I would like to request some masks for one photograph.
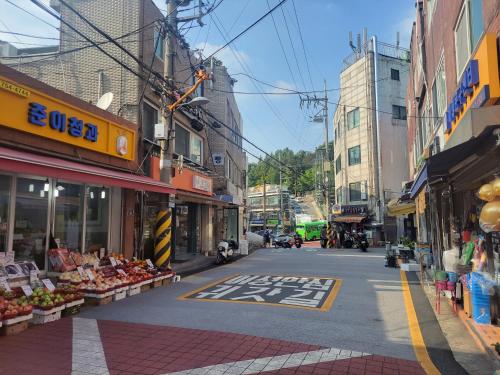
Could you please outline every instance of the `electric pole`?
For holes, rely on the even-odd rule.
[[[300,99],[300,103],[301,109],[304,104],[309,108],[310,107],[316,108],[318,105],[321,107],[322,115],[317,114],[312,118],[312,122],[320,123],[324,123],[324,128],[325,148],[327,168],[323,165],[322,166],[323,175],[322,178],[322,184],[325,197],[326,219],[329,220],[330,214],[330,188],[329,173],[331,169],[331,164],[329,148],[328,123],[329,119],[328,114],[328,100],[326,79],[324,82],[324,97],[320,98],[315,96],[312,97],[308,96]]]
[[[280,205],[280,210],[279,223],[282,230],[283,228],[283,214],[284,216],[283,205],[282,186],[282,178],[281,159],[281,154],[279,154],[279,162],[280,166],[279,173],[279,181]]]

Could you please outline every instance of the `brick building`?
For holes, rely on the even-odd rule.
[[[62,23],[60,37],[60,45],[56,51],[14,50],[4,47],[1,51],[8,51],[10,56],[0,56],[0,62],[10,66],[61,90],[93,104],[105,93],[112,92],[115,97],[107,110],[138,125],[137,149],[139,157],[138,172],[159,179],[159,163],[160,147],[154,136],[154,126],[162,120],[160,98],[151,85],[144,86],[149,74],[145,68],[151,66],[153,72],[163,76],[165,52],[165,39],[164,16],[151,0],[106,0],[72,1],[70,6],[122,45],[142,63],[137,62],[94,30],[73,12],[57,0],[51,0],[50,5],[67,22],[97,43],[108,53],[140,75],[141,79],[104,54]],[[170,202],[176,206],[173,211],[174,257],[178,260],[191,259],[194,255],[213,251],[216,246],[214,233],[221,230],[213,228],[212,219],[217,211],[232,206],[232,202],[222,201],[215,190],[212,157],[204,124],[209,120],[200,110],[184,107],[175,112],[172,169],[172,183],[178,192],[170,197]],[[146,256],[152,253],[154,219],[161,197],[157,194],[146,194],[137,197],[138,207],[142,207],[142,217],[137,220],[143,223],[136,233],[135,244]],[[176,84],[182,91],[194,83],[193,66],[198,62],[182,37],[176,33],[174,40],[174,67]],[[229,102],[232,111],[238,113],[234,99]],[[219,141],[216,136],[211,135],[212,143]],[[193,96],[199,96],[203,89],[199,89]],[[224,115],[220,121],[227,121]],[[242,165],[238,158],[238,167]]]
[[[410,176],[414,181],[409,194],[416,203],[417,240],[424,248],[432,245],[435,264],[442,267],[442,252],[452,248],[454,239],[466,239],[470,236],[463,233],[481,233],[477,220],[472,218],[481,210],[481,204],[476,197],[477,189],[499,172],[499,151],[493,142],[500,120],[500,88],[498,70],[498,37],[500,33],[500,3],[495,0],[468,0],[454,1],[418,0],[415,5],[416,20],[413,25],[411,39],[411,63],[407,88],[409,169]]]

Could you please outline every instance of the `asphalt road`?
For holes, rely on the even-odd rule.
[[[147,293],[82,312],[80,317],[221,331],[258,336],[337,348],[414,360],[415,356],[410,337],[401,284],[399,270],[384,267],[384,249],[372,249],[364,255],[357,250],[322,250],[305,246],[301,249],[262,249],[236,262],[184,278],[180,282],[165,288],[157,288]],[[179,297],[232,275],[293,276],[313,276],[338,279],[341,285],[331,306],[324,311],[256,303],[251,304],[187,299],[183,300]]]

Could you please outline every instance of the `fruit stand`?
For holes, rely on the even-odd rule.
[[[0,335],[7,335],[16,334],[26,329],[30,325],[46,324],[57,320],[63,317],[78,314],[82,306],[89,306],[102,305],[123,299],[169,283],[175,274],[169,270],[163,271],[156,268],[150,260],[124,259],[120,254],[113,254],[99,258],[93,254],[79,255],[75,257],[64,253],[62,249],[53,254],[52,262],[61,266],[58,270],[48,273],[52,279],[41,278],[41,273],[38,269],[30,271],[29,277],[24,274],[21,278],[14,277],[10,278],[3,276],[0,280]],[[63,261],[55,259],[60,255],[64,257]],[[0,261],[0,272],[3,266]]]

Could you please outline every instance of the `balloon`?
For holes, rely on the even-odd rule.
[[[492,184],[494,188],[495,194],[498,197],[500,197],[500,178],[496,178],[491,184]]]
[[[478,195],[481,200],[487,201],[489,202],[495,199],[495,193],[494,188],[492,184],[486,184],[482,186],[481,187],[478,192]]]
[[[482,230],[488,233],[495,231],[500,231],[500,198],[496,199],[496,200],[486,203],[483,207],[481,211],[479,220],[479,224]]]

